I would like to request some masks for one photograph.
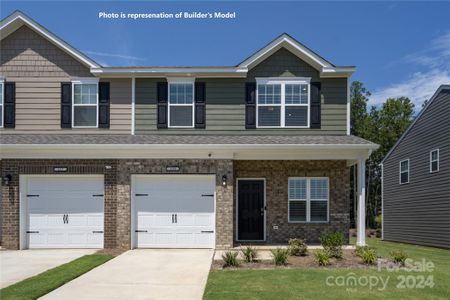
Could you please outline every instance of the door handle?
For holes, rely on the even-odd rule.
[[[92,231],[92,233],[103,233],[103,231]]]
[[[202,230],[201,233],[214,233],[214,231],[212,230]]]
[[[177,214],[175,214],[175,223],[177,223]]]
[[[214,197],[214,194],[203,194],[200,196],[205,197]]]
[[[135,232],[149,232],[146,230],[135,230]]]
[[[172,214],[172,223],[174,223],[174,214]]]
[[[33,233],[39,233],[39,231],[27,231],[25,232],[30,234]]]

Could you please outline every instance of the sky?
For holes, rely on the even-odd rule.
[[[335,65],[355,65],[358,69],[351,79],[362,81],[371,94],[369,105],[381,105],[387,98],[405,96],[410,98],[419,110],[423,101],[430,98],[440,84],[450,84],[450,2],[362,2],[355,1],[351,2],[255,1],[129,1],[125,2],[115,1],[49,1],[0,1],[0,17],[4,18],[18,8],[52,32],[99,63],[106,66],[223,66],[236,65],[285,31]],[[102,13],[129,13],[236,12],[236,19],[112,19],[98,17]]]

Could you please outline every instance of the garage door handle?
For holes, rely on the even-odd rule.
[[[39,197],[39,195],[35,194],[27,194],[27,197]]]
[[[26,231],[26,233],[31,233],[29,234],[34,233],[39,233],[39,231]]]
[[[205,197],[214,197],[214,194],[203,194],[200,196]]]
[[[144,193],[142,194],[138,194],[140,193],[134,195],[137,196],[147,196],[149,195]]]
[[[208,230],[204,231],[201,231],[201,233],[214,233],[214,231],[212,230],[208,231]]]
[[[146,230],[135,230],[135,232],[149,232]]]
[[[91,196],[95,197],[102,197],[105,195],[101,194],[95,194]]]
[[[103,233],[103,231],[92,231],[92,233]]]

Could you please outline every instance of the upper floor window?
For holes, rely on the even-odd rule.
[[[438,172],[439,170],[439,149],[437,149],[430,152],[430,172]]]
[[[288,222],[328,222],[329,183],[328,177],[320,177],[318,178],[289,178],[288,183]]]
[[[168,121],[169,119],[168,127],[194,127],[194,81],[169,81],[168,87],[169,91],[168,100]]]
[[[268,78],[257,78],[257,127],[284,127],[305,128],[309,127],[310,91],[310,78]]]
[[[400,162],[400,167],[399,165],[400,171],[400,184],[410,183],[409,182],[409,159],[401,161]]]
[[[91,80],[87,81],[72,81],[73,89],[73,94],[72,99],[73,103],[72,110],[72,127],[77,128],[88,128],[92,127],[94,128],[98,127],[98,82],[97,82]]]
[[[3,126],[4,112],[4,82],[2,81],[0,81],[0,128],[4,127]]]

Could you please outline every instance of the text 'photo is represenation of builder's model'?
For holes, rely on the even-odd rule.
[[[236,12],[219,12],[179,12],[173,13],[159,12],[155,13],[151,12],[141,13],[110,12],[98,12],[98,18],[103,19],[131,19],[135,20],[142,19],[236,19],[237,15]]]

